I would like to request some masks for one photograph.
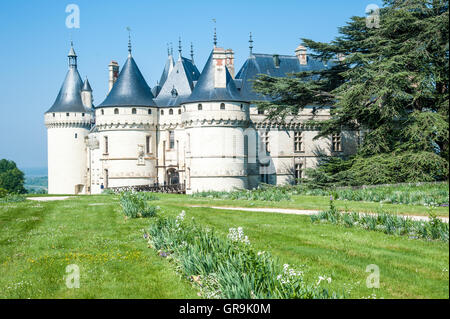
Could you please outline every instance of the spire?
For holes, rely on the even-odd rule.
[[[72,68],[72,67],[75,68],[77,67],[77,56],[73,47],[73,41],[71,41],[71,47],[68,55],[69,61],[69,67]]]
[[[181,59],[182,54],[182,50],[181,37],[179,37],[179,42],[178,49],[179,55],[179,59]]]
[[[131,57],[132,56],[132,52],[131,37],[131,28],[129,27],[127,27],[128,35],[129,35],[128,48],[128,53],[129,51],[128,57]]]
[[[249,46],[250,52],[250,56],[253,56],[253,42],[254,42],[252,38],[252,34],[250,31]]]
[[[88,80],[87,75],[83,85],[82,90],[83,91],[92,92],[92,89]]]
[[[194,60],[194,55],[193,44],[191,41],[191,52],[190,50],[192,64],[195,65]]]

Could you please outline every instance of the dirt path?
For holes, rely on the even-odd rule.
[[[255,208],[233,207],[228,207],[206,206],[195,205],[189,207],[203,207],[221,210],[247,211],[252,212],[280,213],[281,214],[305,215],[311,215],[316,214],[320,212],[320,210],[306,210],[290,209],[268,208]],[[413,220],[420,221],[428,221],[429,217],[424,216],[402,215],[398,215],[403,217],[407,217]],[[439,217],[442,221],[448,223],[450,219],[447,217]],[[371,215],[377,215],[375,214],[368,214]],[[366,214],[365,212],[361,214]]]

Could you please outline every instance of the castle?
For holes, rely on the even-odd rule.
[[[77,68],[77,57],[72,43],[69,54],[69,70],[54,104],[44,115],[48,134],[48,190],[50,194],[97,194],[108,188],[153,185],[181,185],[187,193],[212,190],[253,189],[261,183],[274,184],[293,184],[304,175],[305,169],[316,166],[320,155],[353,154],[360,140],[359,132],[343,130],[328,138],[314,139],[320,129],[308,120],[319,122],[330,117],[330,108],[305,107],[296,117],[288,118],[282,123],[268,121],[264,113],[251,102],[268,99],[252,90],[252,82],[260,73],[283,78],[291,73],[327,68],[327,64],[308,56],[306,48],[300,45],[292,56],[253,53],[253,42],[250,36],[250,55],[235,76],[234,51],[217,47],[216,35],[213,49],[201,73],[195,64],[191,45],[191,59],[183,58],[180,44],[177,59],[170,50],[160,81],[152,90],[142,75],[132,55],[131,40],[128,46],[128,58],[119,73],[119,63],[112,61],[109,66],[109,92],[102,103],[94,107],[90,82],[82,80]]]

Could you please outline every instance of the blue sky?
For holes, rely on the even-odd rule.
[[[47,150],[46,131],[43,121],[43,114],[54,102],[67,70],[67,56],[71,36],[78,56],[78,68],[82,77],[88,76],[94,92],[94,104],[100,104],[106,96],[108,84],[107,64],[114,59],[122,66],[127,57],[128,25],[132,30],[133,56],[150,86],[154,86],[162,71],[167,55],[167,43],[172,42],[176,53],[180,35],[182,39],[184,55],[188,57],[190,44],[194,43],[195,61],[201,71],[212,48],[213,24],[212,19],[216,19],[219,46],[235,50],[236,73],[248,56],[248,33],[253,32],[254,52],[263,53],[294,54],[294,50],[300,43],[300,38],[310,38],[317,41],[331,41],[337,34],[337,28],[345,24],[352,15],[363,16],[367,4],[383,5],[381,0],[315,0],[310,1],[298,0],[241,0],[213,1],[193,0],[189,1],[135,0],[120,1],[108,0],[73,0],[69,1],[53,0],[16,0],[2,2],[0,13],[0,115],[2,121],[0,128],[0,157],[14,160],[20,168],[43,167],[47,166]],[[80,29],[67,29],[65,22],[68,14],[65,10],[67,5],[73,3],[80,7]]]

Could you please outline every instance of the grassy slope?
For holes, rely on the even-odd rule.
[[[329,208],[329,196],[293,196],[291,201],[282,201],[278,202],[260,201],[236,200],[228,200],[205,198],[197,198],[181,197],[177,195],[161,194],[160,197],[165,200],[174,204],[186,203],[186,205],[218,206],[251,207],[259,207],[297,209],[314,210],[325,210]],[[346,201],[336,200],[335,205],[339,210],[377,213],[382,209],[383,211],[395,214],[412,215],[420,215],[427,216],[430,211],[429,207],[417,205],[383,204],[372,202]],[[436,207],[431,209],[439,216],[449,217],[449,207]]]
[[[251,212],[221,211],[205,208],[185,208],[188,221],[192,216],[200,223],[214,227],[226,236],[230,227],[242,226],[256,249],[269,251],[284,263],[295,265],[306,265],[306,278],[316,281],[319,275],[327,275],[332,277],[331,291],[339,291],[352,287],[349,298],[367,297],[375,293],[377,297],[390,298],[449,298],[449,292],[449,247],[447,243],[412,240],[354,228],[347,228],[326,224],[312,224],[308,216],[301,216]],[[375,264],[380,268],[380,289],[366,289],[366,265]],[[183,207],[175,204],[165,205],[161,200],[159,204],[163,207],[168,215],[178,214]]]
[[[147,248],[141,232],[152,221],[143,219],[125,222],[119,211],[118,204],[113,196],[84,196],[62,202],[10,204],[18,208],[0,208],[0,297],[35,298],[75,297],[80,298],[195,298],[197,293],[175,273],[170,263],[156,256],[154,251]],[[385,235],[381,233],[324,224],[311,224],[308,216],[285,215],[264,213],[219,211],[206,208],[186,208],[186,205],[196,204],[200,202],[181,195],[158,195],[162,199],[154,203],[160,205],[166,215],[178,215],[183,208],[187,213],[187,220],[193,217],[200,223],[212,226],[225,236],[230,227],[242,226],[256,249],[269,251],[279,258],[281,262],[293,265],[305,265],[307,279],[316,281],[319,275],[332,276],[331,290],[338,291],[352,285],[352,292],[346,297],[361,298],[375,293],[377,297],[392,298],[449,298],[449,247],[447,243],[423,241]],[[65,267],[73,262],[81,267],[81,289],[66,289],[63,278]],[[381,289],[367,289],[365,283],[368,274],[365,270],[368,264],[376,264],[380,267]],[[89,206],[89,203],[104,203],[104,206]],[[230,203],[242,207],[246,201]],[[218,205],[217,200],[208,204]],[[278,203],[268,203],[278,207]]]
[[[58,202],[31,202],[16,204],[0,205],[0,293],[0,298],[185,298],[196,298],[196,293],[187,282],[180,279],[172,267],[167,262],[156,255],[154,251],[147,248],[142,236],[142,229],[147,227],[149,220],[134,220],[125,222],[118,209],[117,202],[110,197],[84,197]],[[65,267],[70,264],[77,264],[80,268],[81,279],[79,289],[67,289],[65,283]],[[101,206],[89,206],[89,203],[108,203]]]

